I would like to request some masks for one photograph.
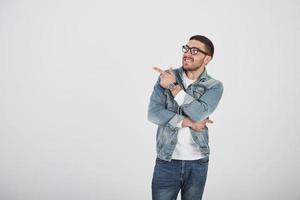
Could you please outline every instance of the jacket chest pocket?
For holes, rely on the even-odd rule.
[[[195,87],[193,90],[193,95],[195,99],[199,99],[205,92],[205,88],[203,87]]]

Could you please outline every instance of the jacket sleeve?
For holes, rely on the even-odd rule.
[[[192,96],[186,93],[186,95],[184,99],[184,101],[180,107],[184,114],[191,118],[194,122],[200,121],[208,117],[216,108],[222,96],[223,92],[223,84],[219,82],[213,86],[213,87],[209,89],[198,99],[196,99]]]
[[[178,123],[183,120],[184,116],[182,115],[166,109],[166,97],[164,94],[164,88],[161,87],[158,80],[155,85],[152,93],[150,98],[150,102],[148,108],[148,120],[153,123],[159,125],[166,126],[170,126],[171,128],[175,128]]]

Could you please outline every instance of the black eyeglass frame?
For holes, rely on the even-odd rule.
[[[187,45],[183,45],[182,48],[183,53],[187,53],[189,50],[192,55],[197,55],[198,54],[199,51],[200,52],[206,55],[208,55],[210,54],[196,47],[190,47]],[[198,52],[196,53],[192,53],[192,49],[196,49]]]

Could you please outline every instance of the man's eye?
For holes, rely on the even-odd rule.
[[[198,50],[196,49],[191,49],[191,50],[194,54],[198,53]]]

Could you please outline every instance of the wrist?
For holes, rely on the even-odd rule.
[[[182,89],[180,85],[179,84],[175,86],[175,87],[171,92],[174,98],[181,90]]]
[[[175,89],[178,84],[179,83],[175,81],[170,83],[169,83],[166,88],[170,90],[171,92]]]

